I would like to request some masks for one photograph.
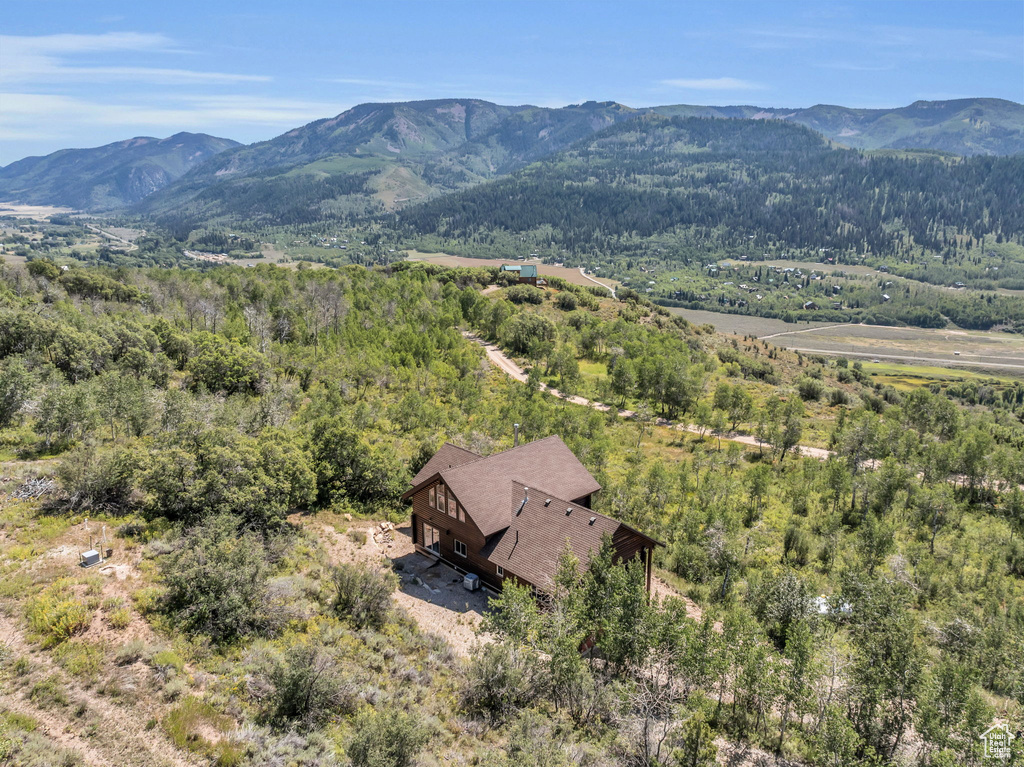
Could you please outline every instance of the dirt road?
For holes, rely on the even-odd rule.
[[[580,267],[579,270],[581,276],[585,279],[609,290],[613,299],[617,298],[616,297],[616,292],[614,288],[609,285],[602,283],[586,274],[584,267]]]
[[[521,382],[527,382],[527,373],[508,357],[495,345],[468,331],[462,331],[463,336],[477,343],[483,347],[489,361],[507,375]],[[610,405],[574,395],[569,396],[554,388],[541,383],[540,390],[575,404],[581,405],[605,412],[613,408]],[[700,428],[694,425],[674,422],[659,418],[656,425],[697,434],[709,434],[709,430]],[[825,449],[800,445],[792,452],[825,461],[834,453]],[[761,446],[755,437],[732,432],[714,435],[725,440],[757,447]],[[633,410],[617,409],[620,418],[631,419],[637,415]]]

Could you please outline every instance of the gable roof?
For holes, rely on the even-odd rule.
[[[520,273],[520,277],[531,278],[536,278],[538,275],[537,266],[532,264],[528,265],[523,265],[519,271]]]
[[[581,572],[587,567],[592,556],[600,550],[603,536],[607,534],[613,537],[622,531],[644,538],[651,549],[660,543],[613,519],[531,487],[525,505],[522,500],[527,491],[523,483],[512,481],[513,495],[518,499],[510,526],[491,540],[481,553],[490,561],[541,589],[549,588],[557,571],[558,561],[567,541],[580,563]]]
[[[520,265],[515,265],[503,264],[500,269],[500,271],[507,272],[519,272],[523,267]]]
[[[485,538],[510,526],[515,508],[523,494],[513,491],[513,479],[527,486],[552,488],[561,496],[581,498],[601,489],[599,484],[558,436],[552,436],[483,458],[467,461],[465,456],[447,451],[444,460],[435,461],[448,446],[444,446],[413,479],[413,486],[403,497],[409,497],[437,474],[452,491]],[[455,448],[465,454],[474,454]]]
[[[439,472],[467,464],[467,463],[482,459],[479,455],[450,443],[445,443],[421,469],[412,480],[412,485],[415,487]]]

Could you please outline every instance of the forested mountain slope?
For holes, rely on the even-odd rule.
[[[86,210],[109,210],[134,204],[176,180],[194,167],[215,155],[241,145],[234,141],[202,134],[179,133],[165,139],[139,137],[95,148],[62,150],[46,156],[25,158],[0,169],[0,199],[13,202],[66,206]]]
[[[809,108],[787,109],[740,106],[713,107],[709,106],[671,105],[652,107],[652,111],[669,116],[683,116],[786,120],[807,126],[844,145],[864,149],[929,149],[965,156],[978,155],[1009,155],[1024,152],[1024,105],[1002,99],[977,98],[943,101],[918,101],[908,106],[894,109],[858,109],[829,105],[817,105]]]
[[[559,154],[536,163],[510,177],[408,208],[398,213],[396,226],[409,234],[439,234],[460,240],[544,231],[543,237],[570,253],[624,249],[623,242],[642,250],[644,239],[676,233],[734,249],[754,237],[762,247],[829,248],[880,255],[904,255],[915,247],[940,248],[948,236],[1016,235],[1024,230],[1024,156],[945,160],[933,157],[903,158],[837,149],[812,130],[782,121],[682,118],[647,115],[613,126]]]

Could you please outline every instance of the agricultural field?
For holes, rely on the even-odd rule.
[[[755,336],[790,350],[811,353],[846,356],[864,361],[873,359],[908,362],[914,367],[946,369],[1001,370],[1017,377],[1024,375],[1024,337],[1008,333],[943,329],[928,329],[854,324],[806,323],[786,323],[780,320],[684,309],[672,308],[671,312],[698,324],[712,324],[721,332]]]
[[[696,325],[713,325],[718,332],[763,337],[768,335],[830,326],[835,323],[821,322],[808,322],[788,323],[778,319],[739,314],[732,314],[672,307],[667,307],[668,311],[674,315],[681,316]]]
[[[994,375],[986,371],[953,369],[937,366],[911,365],[883,362],[863,362],[862,369],[870,376],[872,381],[890,386],[899,391],[909,391],[919,387],[937,384],[944,387],[949,384],[968,381],[997,388],[1002,388],[1013,384],[1016,378],[1005,375]]]
[[[797,332],[791,331],[762,337],[791,350],[817,353],[840,354],[857,358],[881,359],[922,363],[938,367],[960,367],[1024,372],[1024,339],[1019,335],[995,332],[908,328],[860,325],[834,325]]]
[[[550,276],[559,277],[573,284],[588,286],[595,284],[581,275],[578,269],[544,264],[535,259],[523,262],[518,262],[505,260],[485,259],[457,256],[441,253],[422,253],[415,250],[409,250],[407,260],[413,261],[425,261],[444,266],[483,267],[491,267],[505,263],[522,263],[537,264],[538,272],[543,276]],[[599,282],[613,286],[619,285],[617,281],[605,278],[599,278]]]
[[[73,209],[59,206],[37,205],[26,205],[4,202],[0,202],[0,215],[14,216],[19,218],[40,219],[44,219],[54,215],[67,214],[76,213]]]

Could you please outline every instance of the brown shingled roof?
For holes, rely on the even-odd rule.
[[[481,459],[479,455],[450,443],[445,443],[414,477],[411,484],[414,488],[437,473]]]
[[[542,490],[530,487],[528,501],[523,506],[522,501],[526,489],[522,483],[512,481],[512,494],[518,499],[509,528],[493,538],[481,552],[489,561],[541,589],[550,588],[557,569],[557,564],[567,539],[583,571],[591,558],[600,550],[603,534],[614,536],[623,526],[620,522],[563,499],[556,498]],[[659,544],[649,538],[651,547]]]
[[[580,498],[600,490],[600,485],[558,436],[552,436],[477,460],[467,461],[448,469],[446,462],[434,464],[434,458],[419,472],[413,482],[413,488],[405,494],[407,498],[424,482],[438,472],[485,537],[510,526],[514,502],[522,498],[513,498],[512,479],[529,486],[545,487],[570,498]]]

